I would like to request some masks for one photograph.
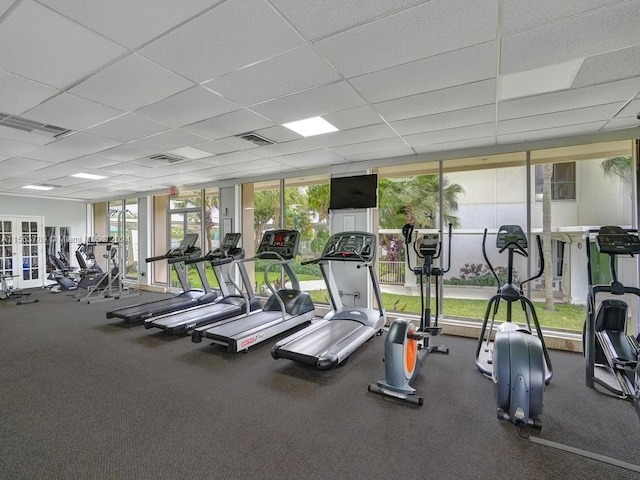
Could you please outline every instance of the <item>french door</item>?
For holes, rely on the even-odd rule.
[[[46,274],[46,264],[43,245],[43,217],[14,217],[0,216],[0,274],[10,276],[14,288],[27,288],[43,286],[43,278]]]

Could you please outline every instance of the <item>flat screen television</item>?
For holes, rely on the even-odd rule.
[[[346,209],[374,208],[377,207],[377,174],[371,174],[367,175],[362,175],[330,178],[330,197],[329,210]]]

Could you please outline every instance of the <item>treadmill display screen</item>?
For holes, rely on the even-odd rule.
[[[284,232],[277,232],[274,236],[273,240],[272,245],[278,247],[283,247],[287,245],[288,235]]]

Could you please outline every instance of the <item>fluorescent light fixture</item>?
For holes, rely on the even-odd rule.
[[[167,153],[179,156],[188,159],[192,160],[196,160],[202,158],[209,157],[214,154],[207,152],[191,147],[183,147],[172,150],[165,152]]]
[[[582,65],[585,58],[580,58],[565,62],[517,73],[498,76],[498,100],[501,101],[553,92],[563,90],[569,89]]]
[[[72,174],[71,176],[73,177],[86,179],[93,180],[97,180],[107,178],[106,176],[90,174],[86,173],[78,173],[76,174]]]
[[[39,190],[43,191],[55,189],[54,188],[53,186],[41,185],[24,185],[26,186],[22,186],[22,188],[27,189],[35,190]]]
[[[307,137],[336,131],[340,130],[325,120],[321,117],[313,117],[307,119],[286,123],[283,126],[305,137]]]

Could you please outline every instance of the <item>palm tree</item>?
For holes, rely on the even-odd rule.
[[[403,179],[379,179],[379,224],[381,228],[399,229],[406,223],[411,223],[424,228],[435,228],[439,208],[440,184],[438,175],[422,175]],[[460,227],[460,219],[452,214],[458,210],[458,196],[464,194],[464,188],[458,184],[449,184],[448,179],[443,178],[443,197],[444,221],[456,227]],[[402,241],[395,238],[380,238],[381,245],[387,250],[387,259],[394,261],[399,259],[399,251],[402,245]]]
[[[551,202],[552,198],[551,187],[553,172],[553,163],[545,163],[542,168],[543,174],[543,191],[542,202],[543,224],[543,242],[544,272],[545,298],[545,310],[550,311],[554,311],[553,280],[551,236]]]
[[[625,180],[631,181],[632,177],[632,156],[619,156],[617,157],[613,157],[603,160],[600,165],[606,176],[617,176]]]

